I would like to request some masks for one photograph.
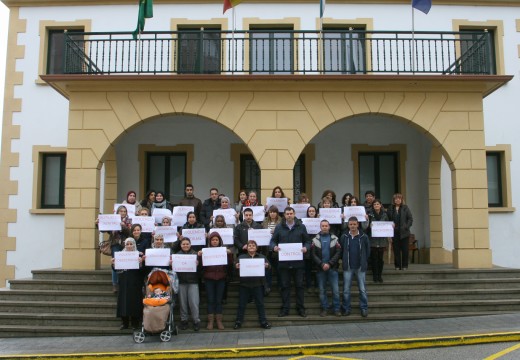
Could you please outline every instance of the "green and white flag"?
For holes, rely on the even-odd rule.
[[[145,19],[148,18],[152,18],[153,16],[153,0],[139,0],[139,9],[137,27],[135,31],[133,33],[133,38],[136,39],[139,33],[140,33],[144,30],[145,24]]]

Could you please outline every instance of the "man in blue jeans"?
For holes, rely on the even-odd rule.
[[[342,250],[343,276],[344,286],[342,310],[342,315],[348,316],[351,312],[351,288],[353,276],[356,276],[359,290],[359,304],[362,317],[368,317],[368,301],[365,283],[365,279],[370,253],[370,244],[367,235],[359,232],[359,222],[355,216],[348,219],[348,227],[349,231],[341,236],[340,243]]]
[[[326,220],[320,221],[320,233],[315,236],[311,244],[311,258],[317,267],[317,276],[320,293],[321,311],[320,316],[325,318],[329,306],[326,291],[327,280],[332,288],[332,295],[333,311],[336,316],[340,316],[339,286],[338,285],[338,262],[341,255],[341,250],[338,237],[330,232],[330,223]]]

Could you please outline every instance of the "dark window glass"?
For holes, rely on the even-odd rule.
[[[305,177],[306,173],[305,162],[305,155],[301,154],[297,160],[293,170],[293,176],[294,196],[295,202],[299,195],[306,192],[306,186]]]
[[[503,207],[502,186],[502,161],[501,153],[497,152],[489,152],[486,154],[487,170],[488,192],[488,207]]]
[[[167,200],[176,205],[184,196],[184,191],[186,183],[186,153],[179,153],[175,152],[169,153],[157,153],[147,153],[147,172],[145,188],[164,192]]]
[[[66,158],[65,154],[50,153],[46,154],[42,154],[41,191],[41,208],[64,208],[65,175]]]
[[[240,154],[240,189],[245,189],[248,193],[251,191],[255,191],[257,194],[260,201],[261,179],[261,174],[260,169],[256,161],[252,155],[248,154]]]
[[[399,172],[398,165],[398,152],[371,152],[369,153],[359,153],[359,182],[360,186],[359,195],[363,201],[365,192],[370,190],[375,192],[377,197],[381,199],[386,207],[390,204],[393,194],[399,192],[399,185],[398,176]]]
[[[323,34],[324,70],[325,73],[332,73],[353,74],[365,72],[366,54],[364,29],[358,28],[351,31],[343,29],[325,28]]]
[[[64,35],[65,29],[55,29],[51,30],[48,30],[48,44],[47,61],[47,65],[46,74],[64,74],[64,62],[65,52],[64,54],[65,39]],[[70,33],[79,32],[83,32],[83,29],[70,29],[66,31],[70,34]],[[76,40],[80,40],[83,39],[83,35],[75,35],[70,37]]]
[[[187,30],[179,32],[178,49],[178,73],[192,73],[217,74],[221,72],[221,36],[220,29],[205,29],[205,31]]]
[[[461,54],[460,61],[461,71],[465,73],[482,74],[496,74],[496,57],[494,39],[494,30],[487,30],[487,34],[485,30],[466,29],[468,30],[461,29],[461,45],[460,43]],[[487,46],[485,41],[486,36],[490,43]]]
[[[294,47],[292,30],[280,30],[274,29],[266,32],[256,30],[250,34],[250,63],[251,73],[260,74],[291,74],[293,71]]]

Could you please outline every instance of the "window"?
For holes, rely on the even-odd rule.
[[[41,187],[40,208],[45,209],[64,209],[65,174],[66,154],[62,153],[41,153]]]
[[[191,74],[195,73],[212,74],[217,74],[221,72],[221,35],[220,28],[203,28],[199,30],[190,29],[179,30],[178,39],[178,72]]]
[[[348,74],[365,73],[366,56],[365,41],[365,28],[349,28],[349,31],[344,28],[327,27],[323,33],[324,73],[337,73]]]
[[[502,188],[502,165],[501,156],[500,152],[487,152],[486,157],[487,172],[488,190],[488,207],[503,207]]]
[[[305,177],[306,173],[305,160],[305,154],[301,154],[297,160],[294,167],[293,172],[294,200],[296,203],[296,200],[301,193],[306,193],[306,179]]]
[[[359,196],[363,198],[366,191],[374,191],[379,198],[384,202],[386,207],[390,202],[394,193],[399,192],[399,183],[398,179],[399,169],[399,161],[397,152],[359,152]]]
[[[47,74],[63,74],[65,69],[64,70],[65,48],[65,32],[68,32],[70,37],[75,40],[82,40],[84,35],[71,35],[71,33],[82,33],[84,29],[49,29],[48,34],[47,66],[46,71]],[[83,51],[80,52],[84,55]]]
[[[260,169],[254,157],[250,154],[240,154],[240,189],[245,189],[248,193],[251,191],[255,191],[260,197],[261,183],[261,174]]]
[[[494,30],[490,29],[483,30],[475,29],[461,29],[460,42],[461,55],[460,60],[461,71],[464,73],[481,74],[497,74],[494,38]]]
[[[184,196],[184,191],[186,182],[187,164],[187,155],[183,152],[148,152],[146,155],[146,180],[145,189],[153,189],[156,191],[163,191],[168,201],[176,205]]]
[[[249,72],[257,74],[291,74],[293,70],[294,46],[292,29],[284,29],[254,30],[250,34],[250,60],[251,68]]]

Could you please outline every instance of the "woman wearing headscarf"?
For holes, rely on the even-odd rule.
[[[127,199],[123,201],[123,204],[127,204],[134,205],[135,207],[135,214],[138,214],[142,208],[141,204],[138,202],[137,201],[136,191],[131,190],[127,193],[126,198]]]
[[[156,209],[167,209],[171,211],[172,211],[173,207],[167,199],[162,191],[158,191],[155,195],[155,200],[152,205],[151,210],[153,216],[153,210]]]

